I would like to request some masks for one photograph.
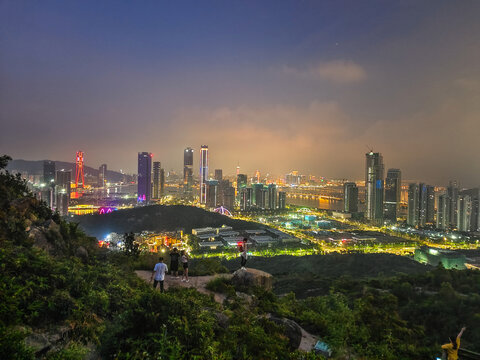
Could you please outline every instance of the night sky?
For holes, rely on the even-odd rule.
[[[245,173],[261,172],[279,175],[293,170],[331,178],[363,179],[364,175],[364,156],[370,147],[383,154],[386,168],[401,168],[404,178],[442,185],[455,178],[464,186],[480,186],[480,1],[225,1],[0,1],[0,153],[31,160],[47,159],[73,161],[76,150],[84,150],[87,164],[96,167],[105,162],[113,170],[136,171],[137,151],[151,151],[166,169],[181,170],[185,146],[194,147],[197,166],[200,145],[209,144],[211,168],[223,168],[225,174],[233,174],[238,163]]]

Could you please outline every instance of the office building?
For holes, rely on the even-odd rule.
[[[165,195],[165,170],[162,168],[160,168],[160,186],[159,190],[160,194],[159,193],[160,197],[161,197]]]
[[[398,169],[389,169],[387,172],[387,176],[385,182],[385,219],[391,222],[396,222],[397,220],[400,203],[401,189],[401,171]]]
[[[282,210],[286,209],[286,192],[281,191],[279,192],[278,193],[278,208]]]
[[[156,161],[157,162],[153,162],[153,189],[152,198],[155,199],[159,199],[160,197],[160,192],[161,184],[160,179],[161,163]]]
[[[383,158],[380,153],[373,153],[372,151],[366,154],[366,171],[365,182],[366,218],[376,225],[380,226],[383,225],[383,216],[384,208],[383,204],[384,198],[384,171]]]
[[[235,188],[232,186],[224,186],[222,190],[223,194],[222,199],[223,197],[222,203],[221,205],[231,211],[234,209],[235,195]]]
[[[458,209],[459,215],[462,219],[461,223],[463,223],[463,228],[468,229],[462,231],[466,231],[475,232],[480,231],[480,195],[480,188],[474,188],[470,189],[459,191],[459,196],[470,196],[470,206],[465,206],[463,203],[463,209]],[[470,220],[465,220],[466,212],[468,216],[468,211],[470,211]],[[467,221],[469,226],[467,228]],[[459,213],[462,212],[462,214]],[[458,223],[457,226],[458,229]]]
[[[149,202],[151,198],[151,184],[152,162],[152,154],[147,152],[138,152],[138,167],[137,190],[137,202],[145,204]]]
[[[237,180],[236,187],[238,202],[240,202],[240,197],[241,189],[246,188],[247,184],[247,175],[245,174],[237,174]]]
[[[450,226],[455,227],[457,224],[457,215],[458,195],[459,191],[458,186],[456,181],[450,181],[449,185],[447,188],[447,193],[450,204],[449,207],[449,212],[450,210],[449,216]]]
[[[56,170],[55,163],[54,161],[45,160],[43,163],[43,182],[44,182],[46,186],[54,187],[55,178],[55,174]]]
[[[256,184],[252,184],[253,192],[252,205],[259,208],[264,208],[263,195],[263,193],[264,185],[260,183],[254,183]]]
[[[456,226],[459,231],[463,231],[465,232],[470,231],[470,226],[472,210],[472,199],[470,195],[464,194],[460,194],[457,199],[457,226]]]
[[[207,200],[207,183],[206,183],[208,179],[208,147],[207,145],[203,145],[201,146],[200,155],[200,203],[202,204],[206,204]]]
[[[415,183],[410,183],[408,191],[408,207],[407,224],[411,226],[418,226],[419,222],[419,185]]]
[[[59,214],[63,216],[68,216],[68,209],[70,201],[71,187],[71,171],[56,171],[55,178],[55,207]]]
[[[222,169],[215,169],[214,174],[214,179],[220,182],[223,180],[223,173]]]
[[[344,183],[344,211],[349,213],[353,213],[358,212],[358,188],[354,182],[348,182]]]
[[[252,188],[242,187],[239,192],[240,201],[240,208],[242,211],[246,211],[251,209],[252,205]]]
[[[268,208],[272,210],[275,210],[277,207],[277,188],[275,184],[269,184],[268,187]]]
[[[449,226],[449,216],[450,212],[449,210],[450,202],[447,194],[442,194],[438,196],[437,210],[436,225],[438,229],[446,230]]]
[[[105,188],[107,181],[107,166],[106,164],[102,164],[99,168],[98,182],[97,186],[101,188]]]
[[[191,193],[193,182],[193,149],[188,147],[184,151],[184,171],[183,175],[184,189],[185,193]]]
[[[218,193],[219,184],[217,180],[207,180],[206,183],[206,206],[210,208],[214,208],[217,207],[219,198]]]

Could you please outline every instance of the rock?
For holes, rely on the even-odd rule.
[[[48,219],[43,225],[46,231],[53,230],[51,231],[59,232],[60,230],[60,228],[58,224],[56,224],[56,222],[51,219]]]
[[[252,296],[242,292],[238,292],[238,290],[236,293],[237,297],[238,297],[247,303],[250,304],[254,301],[253,300]]]
[[[219,311],[215,311],[215,317],[219,326],[224,329],[228,328],[229,324],[229,320],[228,316]]]
[[[82,246],[80,246],[76,249],[75,256],[79,258],[84,262],[88,261],[88,257],[89,257],[88,251]]]
[[[53,251],[53,247],[52,245],[47,239],[44,232],[41,228],[37,227],[32,227],[28,233],[29,238],[30,238],[34,241],[34,245],[49,252]]]
[[[302,330],[300,326],[294,321],[286,318],[279,318],[274,316],[270,316],[269,320],[273,321],[275,323],[284,327],[285,329],[285,335],[289,340],[289,344],[292,350],[298,349],[302,340]]]
[[[255,269],[239,269],[234,273],[232,278],[232,282],[234,286],[245,286],[243,287],[259,286],[263,287],[268,290],[271,290],[273,287],[273,277],[271,274]]]
[[[44,354],[50,349],[52,345],[48,340],[47,336],[43,334],[34,333],[25,338],[25,344],[30,347],[34,349],[35,354]]]

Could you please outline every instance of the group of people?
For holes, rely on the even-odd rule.
[[[179,278],[178,274],[179,262],[180,261],[183,267],[182,282],[189,282],[188,273],[188,265],[189,257],[185,249],[180,252],[175,247],[170,254],[170,268],[171,274],[173,278],[177,279]],[[164,285],[165,275],[168,271],[168,267],[164,262],[164,258],[159,256],[159,262],[155,266],[152,272],[150,283],[153,279],[153,288],[156,289],[158,284],[160,285],[160,291],[164,293]]]
[[[173,278],[177,279],[179,278],[178,274],[179,262],[181,262],[183,269],[182,278],[181,282],[189,282],[188,272],[189,264],[188,266],[189,257],[185,249],[179,252],[177,248],[173,248],[172,252],[170,254],[170,271]],[[164,284],[165,276],[168,271],[168,268],[164,261],[164,257],[159,257],[159,262],[155,264],[151,277],[150,281],[151,283],[153,279],[153,288],[156,289],[159,283],[161,292],[164,292]],[[241,269],[245,269],[245,267],[247,260],[247,240],[245,237],[242,242],[238,244],[238,249],[240,254],[241,264]]]

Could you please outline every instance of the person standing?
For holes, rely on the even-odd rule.
[[[159,257],[159,263],[156,264],[152,272],[150,283],[154,278],[153,287],[155,290],[156,288],[158,283],[160,283],[160,290],[163,294],[164,290],[164,282],[165,274],[168,270],[167,266],[163,261],[163,257]]]
[[[450,343],[442,345],[442,349],[447,353],[447,359],[450,360],[458,360],[458,352],[460,345],[460,339],[463,333],[466,329],[466,327],[463,327],[457,336],[453,336],[449,337]]]
[[[187,282],[189,282],[188,273],[188,262],[189,258],[188,255],[185,250],[182,250],[181,253],[181,257],[180,257],[184,271],[183,270],[182,281]]]
[[[170,265],[171,265],[170,269],[172,276],[175,276],[175,278],[178,278],[178,271],[179,259],[180,255],[177,248],[175,246],[170,254],[170,258],[171,260]]]
[[[247,260],[247,240],[245,237],[243,240],[243,244],[241,245],[239,251],[240,249],[241,265],[241,269],[246,269],[245,267]]]

